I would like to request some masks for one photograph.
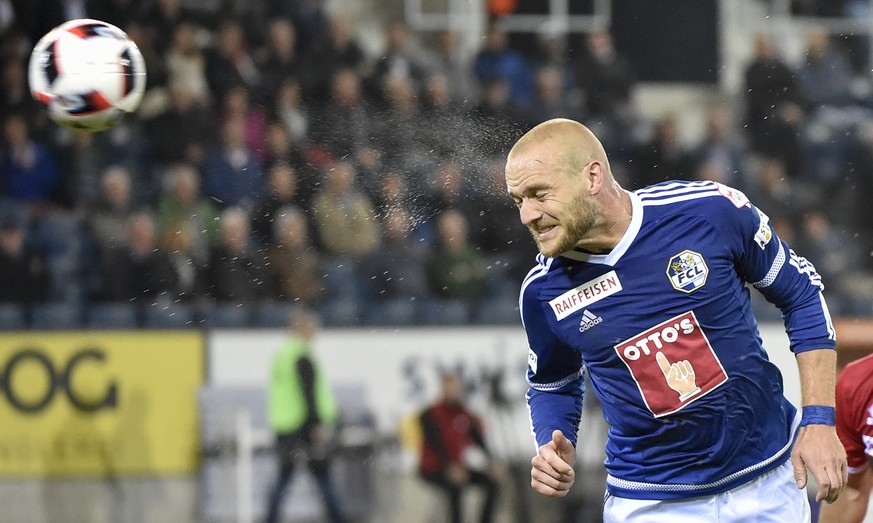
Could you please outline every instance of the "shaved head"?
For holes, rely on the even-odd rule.
[[[630,200],[613,177],[603,145],[590,129],[578,122],[567,119],[552,119],[536,126],[518,140],[508,155],[505,170],[507,191],[518,207],[522,223],[528,227],[541,253],[551,257],[575,249],[598,253],[611,250],[617,243],[630,221]]]
[[[577,171],[591,161],[597,160],[609,171],[607,155],[600,141],[589,128],[578,122],[569,119],[557,118],[542,123],[534,127],[519,139],[508,154],[507,162],[530,160],[537,160],[540,155],[547,154],[555,157],[559,166],[571,172]]]

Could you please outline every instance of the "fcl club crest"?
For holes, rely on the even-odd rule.
[[[666,273],[672,285],[675,289],[686,293],[690,293],[700,288],[705,284],[708,274],[708,268],[702,255],[694,251],[686,250],[674,256],[669,260]]]

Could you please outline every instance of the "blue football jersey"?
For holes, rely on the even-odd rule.
[[[784,396],[781,374],[765,352],[751,308],[750,284],[782,311],[792,352],[835,348],[835,334],[822,293],[823,286],[813,266],[777,237],[765,213],[753,206],[742,192],[718,183],[675,181],[654,185],[630,194],[633,211],[630,226],[616,247],[605,256],[573,251],[551,259],[541,255],[521,286],[520,309],[529,344],[528,401],[537,446],[550,442],[552,430],[559,429],[576,443],[584,390],[583,374],[587,372],[609,428],[606,451],[607,489],[614,495],[639,499],[681,499],[727,491],[777,467],[788,458],[798,420],[797,410]]]

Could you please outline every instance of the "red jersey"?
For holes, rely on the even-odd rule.
[[[460,404],[452,404],[441,402],[426,409],[421,416],[424,439],[422,447],[420,466],[421,473],[428,474],[440,472],[451,463],[463,463],[465,451],[472,446],[479,446],[485,451],[481,424],[476,417]]]
[[[849,473],[862,471],[869,461],[873,461],[873,353],[847,365],[840,374],[836,384],[836,427],[837,433],[847,453]]]

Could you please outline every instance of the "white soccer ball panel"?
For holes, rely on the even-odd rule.
[[[143,57],[134,42],[120,29],[104,22],[84,19],[68,22],[52,30],[39,41],[32,52],[28,74],[31,92],[46,108],[51,119],[64,126],[90,131],[104,130],[118,123],[126,113],[132,113],[138,108],[145,90],[146,75]]]

